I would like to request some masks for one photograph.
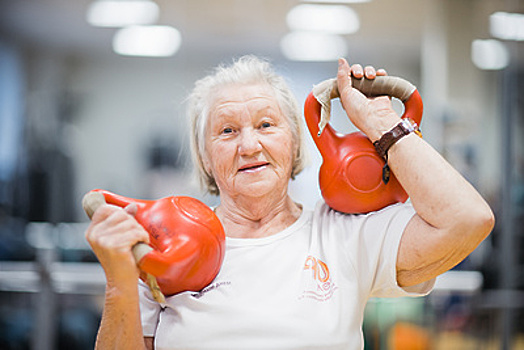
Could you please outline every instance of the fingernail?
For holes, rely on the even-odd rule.
[[[343,64],[343,58],[339,58],[338,61],[338,65],[340,68]]]
[[[136,213],[138,208],[136,204],[135,203],[131,203],[124,208],[124,209],[127,213],[133,215],[133,217]]]

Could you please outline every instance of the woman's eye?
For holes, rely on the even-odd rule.
[[[226,127],[228,128],[224,128],[222,131],[222,134],[231,134],[233,131],[233,129],[229,127]]]
[[[271,127],[271,123],[267,122],[263,122],[261,125],[261,128],[267,128]]]

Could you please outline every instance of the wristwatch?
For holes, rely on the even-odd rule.
[[[381,157],[386,158],[389,148],[393,145],[399,140],[410,133],[414,132],[421,136],[421,135],[418,129],[418,125],[412,119],[408,118],[403,118],[400,123],[393,128],[389,131],[384,134],[381,138],[373,143],[376,150]]]

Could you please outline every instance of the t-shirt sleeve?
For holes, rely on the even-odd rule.
[[[405,288],[400,287],[397,282],[396,263],[401,239],[406,226],[415,213],[414,209],[410,203],[405,204],[397,204],[367,215],[362,218],[359,233],[359,246],[365,253],[360,256],[364,258],[359,262],[363,268],[369,271],[372,277],[370,287],[370,297],[389,297],[412,296],[419,296],[428,294],[433,288],[435,281],[434,279],[417,285]]]
[[[393,206],[371,216],[369,226],[375,233],[370,235],[376,238],[375,243],[367,241],[366,244],[367,249],[374,250],[377,255],[376,275],[371,290],[371,297],[423,296],[427,294],[432,290],[435,283],[435,279],[430,280],[414,286],[403,288],[398,285],[396,265],[401,238],[408,223],[414,215],[415,212],[411,204],[403,204]],[[372,221],[376,221],[382,223],[383,229],[376,230],[375,225]],[[374,245],[373,249],[368,248],[370,243]]]
[[[346,239],[343,245],[349,258],[358,274],[361,291],[370,297],[386,297],[419,296],[428,294],[432,289],[435,283],[434,279],[417,285],[405,288],[400,287],[397,281],[396,264],[401,238],[407,224],[416,212],[410,203],[400,203],[385,208],[379,211],[361,215],[331,214],[335,216],[335,221],[341,220],[345,223],[340,223],[335,226],[343,225]]]
[[[161,305],[156,301],[154,299],[148,286],[141,280],[139,280],[139,299],[141,320],[143,331],[144,337],[151,337],[155,336],[156,330],[157,325],[161,309]]]

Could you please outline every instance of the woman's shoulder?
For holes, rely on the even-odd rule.
[[[323,200],[319,200],[315,206],[311,213],[311,219],[314,226],[331,227],[337,227],[354,228],[363,226],[381,226],[385,225],[389,222],[399,220],[403,221],[412,217],[415,212],[410,202],[402,203],[397,203],[386,207],[379,210],[367,213],[343,213],[330,208]]]
[[[394,215],[401,212],[406,211],[413,211],[413,205],[409,202],[401,203],[401,202],[390,205],[378,210],[365,213],[346,213],[335,210],[329,207],[323,199],[320,199],[316,204],[312,211],[314,216],[327,217],[327,216],[338,217],[348,219],[363,219],[383,216]]]

